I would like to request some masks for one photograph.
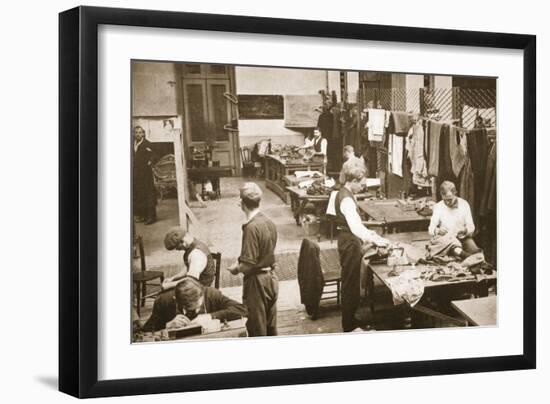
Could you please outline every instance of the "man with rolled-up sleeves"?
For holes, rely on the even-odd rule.
[[[277,241],[277,232],[275,224],[261,212],[259,208],[262,192],[259,186],[252,182],[247,182],[240,190],[240,206],[246,217],[246,221],[242,228],[242,250],[237,262],[227,269],[234,275],[243,273],[243,302],[248,310],[247,332],[249,337],[260,336],[272,336],[277,335],[277,315],[278,279],[274,272],[276,264],[274,251]]]

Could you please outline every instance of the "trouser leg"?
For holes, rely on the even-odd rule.
[[[341,307],[342,313],[342,327],[344,332],[349,332],[357,327],[357,323],[355,319],[355,313],[359,306],[360,300],[360,286],[361,248],[360,241],[350,233],[341,233],[338,240],[338,249],[342,271],[341,275],[342,291],[341,289],[342,301]]]
[[[278,288],[278,280],[275,274],[271,270],[270,275],[269,283],[268,294],[267,292],[269,298],[268,301],[269,302],[267,310],[267,336],[275,336],[278,334],[277,329],[277,310]]]
[[[470,254],[474,254],[481,251],[479,247],[477,245],[472,237],[468,237],[461,240],[463,250],[467,253]]]
[[[278,282],[276,276],[270,272],[268,272],[245,277],[243,284],[243,303],[247,306],[248,312],[248,318],[246,326],[249,336],[254,336],[277,335],[277,309],[276,304],[278,293]]]

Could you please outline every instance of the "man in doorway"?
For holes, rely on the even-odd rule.
[[[342,326],[344,332],[349,332],[359,327],[355,314],[360,304],[360,276],[361,272],[362,250],[368,246],[379,248],[388,248],[391,242],[365,227],[358,212],[357,202],[354,195],[362,190],[365,173],[364,168],[352,167],[344,172],[345,183],[338,192],[335,199],[336,222],[339,231],[338,238],[338,250],[342,271],[341,275],[342,289],[342,301],[341,305],[342,315]]]
[[[180,250],[184,251],[183,259],[185,266],[183,270],[171,277],[166,279],[162,285],[163,289],[173,288],[177,284],[179,280],[185,276],[190,276],[198,280],[203,286],[211,286],[215,277],[216,267],[215,262],[207,245],[194,237],[188,232],[179,226],[169,231],[165,236],[164,243],[167,250]]]
[[[442,200],[435,204],[428,231],[434,237],[456,238],[460,243],[461,247],[456,246],[452,248],[449,254],[458,256],[463,259],[471,255],[481,251],[472,237],[475,230],[475,226],[473,220],[469,203],[465,200],[457,196],[457,192],[455,184],[450,181],[443,181],[440,186],[440,192]]]
[[[151,143],[145,137],[145,130],[140,126],[134,127],[134,144],[133,167],[133,211],[136,222],[144,222],[147,226],[156,222],[156,204],[157,200],[153,177],[152,167],[154,163],[154,155]]]
[[[365,170],[365,162],[363,157],[356,157],[353,146],[349,145],[346,145],[343,150],[344,163],[343,163],[341,172],[340,173],[339,180],[340,184],[345,184],[345,172],[349,171],[353,168],[359,168]]]
[[[243,273],[243,302],[248,310],[247,332],[249,336],[270,336],[277,335],[277,315],[278,279],[274,272],[275,264],[275,248],[277,241],[277,230],[275,224],[261,212],[259,207],[262,195],[262,191],[258,185],[252,182],[246,182],[240,190],[240,206],[246,217],[246,221],[242,228],[242,246],[241,253],[236,263],[227,269],[234,275]]]
[[[217,319],[224,321],[236,320],[247,316],[247,311],[245,306],[225,296],[217,289],[204,286],[192,277],[185,277],[173,288],[162,293],[156,298],[151,315],[141,330],[147,332],[156,331],[168,328],[181,328],[191,324],[206,326],[210,320]]]

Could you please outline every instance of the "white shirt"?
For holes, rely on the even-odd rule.
[[[199,279],[200,275],[205,269],[207,265],[207,257],[200,249],[195,249],[189,254],[188,258],[189,266],[187,270],[187,275],[193,276],[194,278]]]
[[[143,143],[144,139],[143,137],[139,142],[135,143],[137,142],[134,142],[134,152],[137,152],[137,150],[142,143]]]
[[[387,245],[387,240],[381,237],[375,232],[364,226],[357,210],[356,202],[351,197],[346,197],[341,201],[340,210],[345,217],[348,226],[351,232],[363,242],[371,242],[377,245]]]
[[[314,146],[314,139],[312,138],[306,137],[304,141],[304,148],[309,148]]]
[[[453,208],[449,208],[442,200],[435,204],[433,208],[433,211],[428,232],[432,235],[436,235],[436,230],[441,227],[447,229],[449,235],[456,237],[457,233],[458,233],[466,228],[467,232],[467,236],[471,236],[475,230],[475,226],[473,220],[469,203],[464,199],[457,197],[457,206]]]

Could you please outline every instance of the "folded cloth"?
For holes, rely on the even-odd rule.
[[[423,295],[424,291],[424,281],[420,279],[418,271],[409,270],[403,272],[398,276],[387,278],[386,282],[388,283],[392,292],[392,297],[394,305],[398,305],[405,302],[413,307],[419,302]]]
[[[432,238],[426,246],[427,254],[426,252],[426,257],[428,260],[432,259],[437,256],[445,256],[449,254],[453,248],[462,246],[461,242],[457,238],[453,236],[447,235],[441,236],[436,236]]]
[[[394,133],[399,134],[397,133],[406,134],[410,130],[411,124],[410,116],[407,112],[403,111],[391,111],[391,118],[394,128]]]
[[[382,141],[384,133],[385,121],[385,109],[368,109],[368,115],[369,119],[367,123],[368,133],[368,139],[371,141]]]

